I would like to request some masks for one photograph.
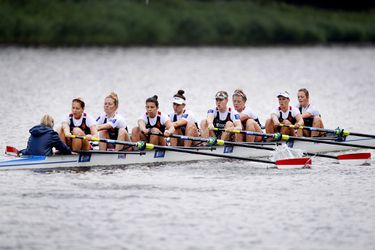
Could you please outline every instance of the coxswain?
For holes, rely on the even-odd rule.
[[[274,110],[271,114],[271,116],[266,122],[266,133],[272,133],[279,132],[282,134],[293,136],[302,136],[302,130],[297,128],[304,125],[302,117],[300,111],[295,107],[289,105],[290,101],[289,93],[286,91],[283,92],[280,92],[277,96],[279,104],[279,107]],[[296,129],[292,128],[284,127],[280,127],[279,124],[290,125],[294,125]]]
[[[146,113],[141,116],[138,120],[138,126],[132,129],[132,138],[131,138],[133,142],[144,141],[156,145],[166,146],[168,141],[163,137],[168,137],[174,133],[174,127],[171,121],[168,116],[163,113],[159,111],[159,106],[158,97],[159,96],[155,95],[146,99]]]
[[[39,125],[34,126],[29,130],[30,134],[28,141],[27,148],[20,151],[21,154],[26,155],[34,155],[49,156],[53,155],[53,148],[57,149],[60,154],[71,154],[71,150],[59,137],[58,133],[53,130],[54,124],[54,120],[51,116],[46,114],[42,118]]]
[[[242,125],[242,129],[247,131],[251,131],[260,133],[264,133],[263,132],[261,128],[261,124],[257,115],[247,106],[246,105],[247,97],[243,90],[239,89],[236,89],[233,94],[232,97],[233,105],[236,111],[240,114],[240,118]],[[246,142],[252,142],[256,141],[258,142],[263,140],[262,136],[258,136],[246,135]],[[240,137],[242,142],[245,135],[243,135]]]
[[[99,134],[100,138],[110,139],[114,140],[125,141],[130,141],[130,139],[124,117],[117,113],[119,102],[118,95],[112,91],[104,100],[104,113],[96,119],[97,127]],[[99,146],[99,150],[107,150],[107,148],[114,148],[115,151],[119,151],[123,149],[124,145],[118,144],[108,144],[100,141]]]
[[[240,142],[241,140],[241,134],[234,134],[234,136],[227,132],[218,131],[214,131],[213,128],[236,130],[241,130],[242,126],[240,116],[236,110],[230,107],[227,107],[228,99],[228,93],[225,91],[218,91],[215,96],[216,102],[216,107],[208,110],[207,114],[207,118],[202,120],[201,125],[201,136],[206,138],[211,137],[215,137],[226,141],[233,140]]]
[[[85,107],[85,103],[81,97],[76,97],[72,101],[71,113],[64,118],[62,124],[59,134],[62,141],[66,143],[70,147],[72,151],[86,150],[90,150],[91,146],[89,140],[94,137],[94,138],[98,138],[98,133],[95,120],[89,115],[84,112]],[[68,138],[73,135],[80,136],[85,136],[88,140],[83,140],[75,138],[75,139]]]

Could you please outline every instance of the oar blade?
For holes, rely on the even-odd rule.
[[[275,162],[278,169],[295,169],[306,168],[311,167],[312,161],[312,159],[307,157],[301,157],[303,158],[298,158],[284,159],[278,160]]]
[[[7,155],[14,156],[18,156],[19,154],[19,150],[12,146],[6,146],[5,154]]]
[[[341,163],[353,165],[362,165],[366,163],[370,160],[371,160],[371,153],[365,152],[367,153],[358,153],[342,154],[337,156],[337,158],[339,161]]]

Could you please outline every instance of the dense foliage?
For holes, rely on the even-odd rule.
[[[54,1],[46,0],[0,0],[0,44],[35,45],[59,46],[64,45],[78,46],[85,45],[119,45],[123,46],[144,45],[225,45],[234,46],[288,44],[315,44],[348,43],[366,44],[375,42],[375,10],[362,10],[350,11],[315,8],[303,5],[290,5],[288,1],[258,0],[146,0],[63,0]]]

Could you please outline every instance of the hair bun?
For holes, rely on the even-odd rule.
[[[178,90],[177,94],[182,96],[185,92],[184,90]]]
[[[155,94],[152,98],[156,99],[157,100],[158,100],[158,96],[156,95]]]
[[[113,90],[110,94],[110,97],[111,95],[114,99],[118,100],[118,97],[117,92],[116,94]]]

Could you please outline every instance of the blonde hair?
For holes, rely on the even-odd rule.
[[[113,100],[116,107],[117,108],[118,108],[119,100],[118,101],[118,96],[115,92],[111,92],[106,98],[111,98]]]
[[[236,89],[233,94],[232,97],[233,98],[234,96],[238,96],[242,98],[245,103],[247,101],[247,97],[243,90],[241,89]]]
[[[53,128],[54,124],[54,119],[52,118],[53,117],[47,114],[45,114],[42,118],[40,122],[41,125],[43,125],[47,126],[51,128]]]

